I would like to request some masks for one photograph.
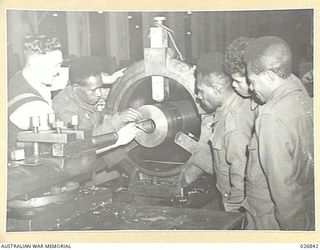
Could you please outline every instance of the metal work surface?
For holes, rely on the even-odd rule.
[[[8,211],[7,231],[49,231],[53,230],[58,231],[60,230],[59,225],[83,216],[85,214],[89,212],[95,213],[94,210],[107,203],[111,203],[112,199],[112,195],[111,188],[101,187],[100,188],[94,187],[89,187],[85,186],[80,189],[73,199],[63,203],[58,203],[30,210],[19,209],[15,210],[12,209]],[[71,230],[78,230],[75,228]]]
[[[97,202],[94,198],[91,202],[91,206],[87,206],[83,211],[83,203],[75,209],[73,202],[66,207],[73,208],[73,216],[66,218],[66,214],[71,211],[65,210],[60,210],[59,216],[52,214],[53,210],[48,214],[48,211],[41,214],[33,220],[15,221],[15,227],[19,226],[21,230],[8,226],[8,231],[74,231],[97,230],[219,230],[242,229],[243,224],[244,214],[238,213],[228,213],[221,211],[199,209],[144,205],[132,204],[128,204],[120,202],[115,202],[111,204],[108,202]],[[58,206],[55,211],[58,212]]]
[[[163,206],[159,205],[153,206],[143,204],[112,201],[112,192],[111,188],[103,187],[96,188],[82,187],[77,195],[73,199],[63,203],[58,203],[30,210],[24,210],[8,211],[7,231],[72,231],[95,230],[215,230],[242,229],[243,226],[244,214],[240,213],[230,213],[208,209],[200,209],[180,207]]]
[[[71,230],[77,228],[77,230],[161,230],[216,230],[241,229],[242,222],[244,215],[239,213],[228,213],[220,211],[204,210],[195,209],[145,205],[129,204],[115,202],[115,203],[105,205],[100,207],[94,211],[89,211],[84,215],[59,226],[59,230]]]

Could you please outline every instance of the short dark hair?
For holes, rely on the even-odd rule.
[[[231,84],[231,78],[224,72],[223,65],[223,58],[224,58],[223,54],[219,52],[214,51],[201,56],[197,62],[196,71],[197,76],[201,76],[203,77],[208,76],[211,74],[213,74],[217,76],[222,79],[221,83],[226,86],[230,86]],[[208,86],[212,86],[214,84],[218,84],[207,81],[203,82]]]
[[[244,76],[246,71],[246,67],[244,59],[245,54],[247,51],[248,46],[255,40],[254,38],[240,37],[239,37],[227,46],[225,53],[224,59],[224,63],[223,65],[225,72],[231,75],[235,73],[239,73],[243,75]]]
[[[39,55],[48,53],[52,51],[59,50],[60,50],[62,46],[60,41],[58,38],[45,35],[35,34],[29,34],[25,36],[23,45],[23,49],[25,57],[27,58],[31,55]]]
[[[100,75],[100,74],[103,70],[99,59],[95,57],[80,57],[71,61],[69,69],[69,82],[72,84],[77,84],[81,86],[85,86],[87,84],[86,81],[90,76],[95,76]]]
[[[247,64],[250,68],[255,74],[259,74],[265,70],[269,70],[273,72],[281,78],[286,79],[291,74],[292,60],[292,54],[289,46],[282,38],[269,36],[267,37],[262,37],[257,39],[249,45],[248,50],[245,56],[245,60]]]

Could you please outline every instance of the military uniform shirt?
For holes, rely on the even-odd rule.
[[[275,90],[272,94],[269,101],[260,108],[258,117],[256,121],[256,132],[258,140],[258,145],[259,159],[262,169],[266,176],[272,199],[274,201],[276,218],[282,230],[311,230],[314,226],[314,172],[313,149],[313,110],[312,99],[298,86],[287,80],[287,82]]]
[[[58,119],[62,120],[66,126],[70,125],[72,116],[77,114],[79,118],[79,129],[88,130],[94,130],[95,135],[112,132],[116,131],[115,130],[110,122],[111,117],[103,112],[97,110],[95,106],[82,102],[78,97],[73,91],[71,85],[69,85],[59,93],[53,100],[53,108],[56,114]]]
[[[250,141],[254,124],[254,113],[251,109],[251,101],[249,98],[245,99],[234,93],[231,97],[228,103],[216,110],[213,122],[213,132],[210,139],[213,155],[214,168],[217,180],[217,187],[220,191],[225,202],[235,203],[238,204],[242,203],[245,195],[244,192],[244,179],[247,160],[247,147]]]

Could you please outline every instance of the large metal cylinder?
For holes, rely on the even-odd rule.
[[[144,105],[138,108],[138,111],[142,114],[144,119],[148,119],[153,120],[154,128],[152,133],[148,133],[144,131],[140,131],[137,135],[136,140],[139,144],[145,147],[152,148],[158,146],[162,143],[172,141],[177,132],[182,131],[189,131],[198,126],[199,120],[196,111],[193,107],[192,102],[184,100],[182,101],[177,101],[167,102],[151,105]]]
[[[178,132],[182,132],[191,137],[197,143],[201,135],[201,123],[200,114],[202,110],[196,102],[194,91],[195,87],[194,69],[185,63],[175,59],[165,54],[159,52],[167,52],[161,49],[145,50],[145,58],[129,68],[118,82],[114,84],[107,100],[107,107],[114,112],[120,112],[129,108],[133,108],[139,110],[143,115],[143,121],[148,121],[137,125],[143,127],[136,138],[137,142],[127,146],[127,158],[120,163],[126,171],[130,171],[130,165],[133,170],[137,169],[146,175],[164,177],[179,175],[183,170],[193,165],[193,154],[174,142],[174,138]],[[159,76],[163,77],[166,84],[166,98],[162,101],[153,99],[153,94],[157,90],[154,86],[152,81],[154,76]]]

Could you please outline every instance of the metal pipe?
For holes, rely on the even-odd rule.
[[[114,132],[115,133],[109,133],[92,137],[91,140],[91,142],[93,146],[101,146],[103,145],[104,147],[109,146],[113,144],[117,141],[118,137],[118,134]]]

